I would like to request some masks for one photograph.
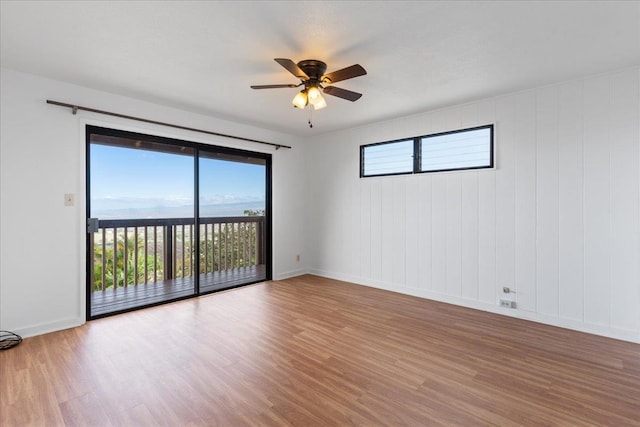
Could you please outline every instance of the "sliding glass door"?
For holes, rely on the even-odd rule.
[[[243,283],[263,280],[267,277],[266,260],[266,228],[265,217],[267,197],[267,159],[248,155],[241,155],[230,152],[208,151],[201,149],[199,153],[199,184],[200,266],[201,277],[200,292],[205,292],[232,287]]]
[[[87,131],[87,288],[88,319],[268,279],[271,274],[269,264],[269,211],[270,155],[261,154],[88,126]]]

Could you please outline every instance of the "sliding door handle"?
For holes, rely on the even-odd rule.
[[[97,232],[99,228],[99,219],[97,218],[88,218],[87,221],[87,233],[89,234]]]

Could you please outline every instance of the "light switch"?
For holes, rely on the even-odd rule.
[[[64,205],[67,206],[74,206],[75,198],[73,193],[66,193],[65,196]]]

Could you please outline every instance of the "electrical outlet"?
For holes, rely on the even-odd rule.
[[[299,254],[297,254],[296,257],[296,262],[300,262],[300,258],[301,258]]]
[[[514,301],[502,299],[500,301],[500,306],[506,308],[516,308],[516,302]]]

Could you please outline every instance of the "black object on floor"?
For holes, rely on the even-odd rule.
[[[16,346],[22,342],[22,337],[14,333],[7,331],[0,331],[0,350],[6,350]]]

